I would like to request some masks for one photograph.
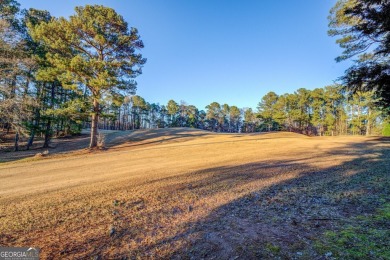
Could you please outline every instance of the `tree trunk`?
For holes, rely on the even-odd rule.
[[[30,136],[27,146],[27,150],[31,149],[30,148],[33,144],[36,132],[36,131],[39,127],[40,121],[40,116],[41,116],[40,112],[40,108],[39,107],[35,109],[35,119],[33,123],[33,127]],[[44,91],[42,89],[40,85],[39,84],[37,88],[37,92],[38,102],[41,103],[42,101],[42,96]]]
[[[46,124],[46,128],[45,132],[43,148],[49,148],[49,145],[51,137],[51,118],[49,118]]]
[[[19,131],[17,130],[15,135],[14,146],[14,151],[19,151],[19,144],[18,146],[19,138]]]
[[[51,126],[52,116],[49,116],[46,126],[44,141],[43,149],[44,148],[49,148],[50,138],[51,140],[52,135]],[[56,86],[54,82],[51,85],[51,93],[50,97],[51,101],[50,108],[53,109],[54,107],[55,92],[55,88]]]
[[[27,150],[31,149],[30,148],[33,144],[34,139],[36,130],[37,126],[38,128],[39,122],[39,118],[36,118],[36,120],[33,127],[31,132],[30,137],[27,144]]]
[[[118,130],[121,130],[121,110],[122,109],[118,108]]]
[[[28,140],[27,146],[27,150],[30,150],[30,147],[33,145],[34,141],[35,133],[39,125],[39,122],[41,118],[41,114],[39,110],[39,108],[37,108],[35,112],[35,119],[34,124],[31,131],[30,138]]]
[[[371,132],[370,134],[371,130],[371,123],[370,119],[371,115],[371,110],[372,109],[368,108],[368,113],[366,127],[366,136],[370,136]]]
[[[11,124],[7,122],[6,124],[7,124],[6,130],[7,128],[6,134],[9,134],[11,128]]]
[[[90,143],[89,148],[95,148],[97,147],[98,135],[98,128],[99,110],[99,103],[97,99],[95,98],[94,97],[93,104],[93,109],[91,125],[91,132]]]

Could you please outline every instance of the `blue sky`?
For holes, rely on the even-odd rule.
[[[137,78],[138,86],[137,93],[151,103],[166,104],[170,98],[178,102],[183,100],[202,109],[213,101],[241,107],[256,107],[261,98],[271,90],[278,94],[291,93],[301,87],[311,89],[332,84],[347,69],[348,62],[336,63],[334,59],[342,50],[335,44],[335,39],[327,36],[329,10],[336,1],[286,0],[237,1],[227,0],[153,0],[104,1],[92,0],[42,1],[18,0],[22,8],[34,8],[48,10],[54,17],[73,15],[75,6],[90,4],[100,4],[114,8],[132,26],[137,28],[146,47],[141,52],[148,60],[144,67],[142,75]]]

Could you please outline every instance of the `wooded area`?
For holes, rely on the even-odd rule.
[[[147,128],[182,127],[190,127],[219,132],[244,132],[277,131],[281,130],[298,132],[313,135],[337,135],[346,134],[361,135],[380,134],[380,129],[383,122],[380,111],[376,108],[372,92],[357,93],[348,98],[343,92],[341,86],[330,86],[310,91],[302,88],[291,94],[278,95],[273,92],[266,94],[259,103],[256,112],[249,108],[240,109],[236,106],[214,102],[206,106],[206,110],[201,110],[181,100],[180,104],[171,99],[167,105],[151,104],[139,96],[126,97],[122,105],[107,107],[99,125],[100,129],[121,130],[127,130]]]
[[[137,96],[135,78],[141,73],[146,60],[141,54],[144,45],[136,28],[132,28],[114,9],[98,5],[78,6],[72,16],[56,18],[47,11],[34,9],[22,10],[16,0],[0,0],[0,259],[28,255],[35,259],[221,259],[390,259],[390,137],[390,120],[390,0],[334,0],[335,6],[330,10],[328,35],[335,36],[343,52],[335,61],[352,60],[339,79],[329,79],[330,72],[334,70],[333,53],[318,32],[325,37],[323,8],[332,4],[318,1],[223,1],[186,1],[136,1],[109,1],[116,9],[123,10],[141,25],[145,23],[147,43],[159,47],[146,53],[159,64],[149,61],[148,81],[140,87],[153,91]],[[45,8],[66,13],[72,1],[41,2]],[[177,99],[178,94],[190,96],[193,102],[209,104],[203,108]],[[232,103],[242,100],[250,104],[251,95],[256,95],[251,104],[236,106],[223,101],[227,96]],[[164,97],[164,103],[150,102],[152,96]],[[296,89],[277,91],[279,83],[284,88],[296,84]],[[168,19],[182,31],[160,22]],[[271,92],[261,92],[266,81]],[[31,6],[33,1],[24,1],[25,6]],[[162,27],[176,32],[167,34]]]
[[[135,94],[136,86],[135,77],[142,73],[142,67],[146,60],[138,51],[144,47],[136,28],[128,28],[127,23],[112,9],[101,6],[76,7],[76,14],[67,19],[52,17],[49,12],[35,9],[21,10],[15,0],[7,0],[0,3],[0,32],[1,36],[0,59],[0,127],[3,134],[15,133],[15,150],[18,150],[18,141],[21,135],[28,139],[27,149],[29,149],[37,136],[44,138],[44,147],[48,147],[52,137],[67,136],[81,133],[82,128],[91,128],[91,149],[97,145],[97,129],[124,130],[173,127],[190,127],[219,132],[293,131],[311,135],[379,135],[386,126],[386,87],[388,83],[386,73],[380,81],[381,91],[362,83],[351,83],[347,74],[344,78],[346,86],[336,85],[310,90],[301,88],[294,92],[281,95],[271,92],[260,99],[256,110],[213,102],[203,109],[182,101],[178,102],[171,100],[166,104],[150,103],[143,98]],[[335,5],[330,25],[336,28],[342,27],[343,23],[352,24],[345,18],[347,5]],[[343,47],[354,49],[353,42],[348,44],[348,34],[355,31],[330,30],[330,35],[344,35],[345,39],[339,42]],[[359,66],[367,65],[369,58],[361,45],[362,52],[347,51],[348,55],[339,58],[344,59],[363,53],[365,58]],[[380,53],[388,53],[381,49]]]

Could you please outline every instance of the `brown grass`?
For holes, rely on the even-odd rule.
[[[109,150],[90,153],[78,150],[72,154],[50,156],[30,161],[0,164],[0,246],[35,246],[41,248],[43,259],[55,259],[66,258],[77,259],[94,257],[98,259],[139,258],[208,258],[212,259],[294,257],[319,258],[314,245],[326,230],[334,230],[348,222],[353,216],[370,213],[381,203],[388,198],[390,142],[384,139],[359,137],[308,137],[291,133],[247,134],[217,134],[187,129],[157,129],[122,133],[106,138]]]

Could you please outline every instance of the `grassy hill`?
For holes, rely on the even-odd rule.
[[[219,134],[190,129],[176,128],[107,133],[106,141],[108,150],[90,153],[78,146],[78,142],[58,143],[58,150],[68,152],[41,159],[0,164],[0,246],[39,246],[45,259],[96,257],[100,259],[128,257],[238,259],[286,257],[290,258],[351,257],[389,258],[389,231],[390,143],[388,139],[357,137],[308,137],[292,133],[238,134]]]

